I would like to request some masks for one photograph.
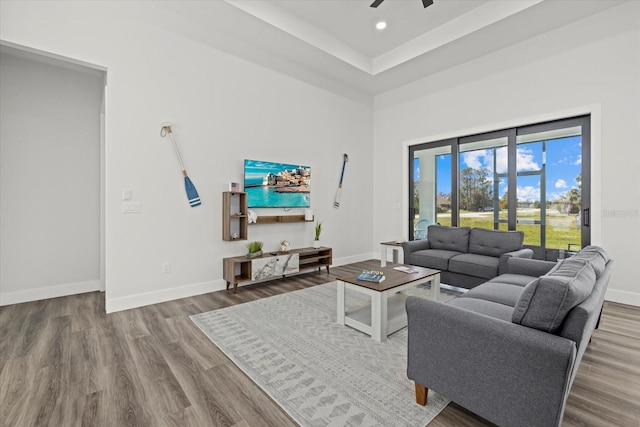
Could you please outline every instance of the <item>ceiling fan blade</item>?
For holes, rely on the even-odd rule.
[[[425,8],[433,4],[433,0],[422,0],[423,6]]]
[[[370,6],[370,7],[375,8],[376,8],[385,0],[375,0]]]

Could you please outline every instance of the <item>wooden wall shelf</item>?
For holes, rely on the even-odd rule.
[[[223,208],[222,237],[224,241],[243,240],[247,240],[247,223],[248,219],[247,200],[247,196],[245,192],[223,192]]]
[[[283,223],[306,222],[313,222],[313,220],[306,221],[304,215],[267,215],[263,216],[258,216],[256,224],[264,224]]]

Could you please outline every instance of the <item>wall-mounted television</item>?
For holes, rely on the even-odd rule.
[[[275,162],[244,159],[244,190],[247,194],[248,208],[310,208],[310,195],[311,167],[296,164],[279,163]]]

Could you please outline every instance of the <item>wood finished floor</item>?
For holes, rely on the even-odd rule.
[[[189,319],[191,315],[328,282],[338,275],[377,267],[377,260],[331,268],[331,273],[311,273],[242,288],[235,294],[223,291],[105,315],[103,293],[90,293],[9,306],[0,307],[0,426],[296,426],[293,421],[206,338]],[[640,426],[640,308],[606,302],[600,325],[583,359],[569,397],[563,426]],[[456,405],[452,403],[429,425],[434,427],[491,425]]]

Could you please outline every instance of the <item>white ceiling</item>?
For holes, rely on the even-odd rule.
[[[153,4],[170,15],[164,26],[248,60],[330,90],[361,98],[368,98],[543,33],[616,6],[625,1],[611,0],[435,0],[433,5],[423,9],[421,0],[385,0],[377,9],[369,7],[373,0],[235,0],[158,1]],[[375,22],[385,20],[389,26],[383,31],[375,30]]]

